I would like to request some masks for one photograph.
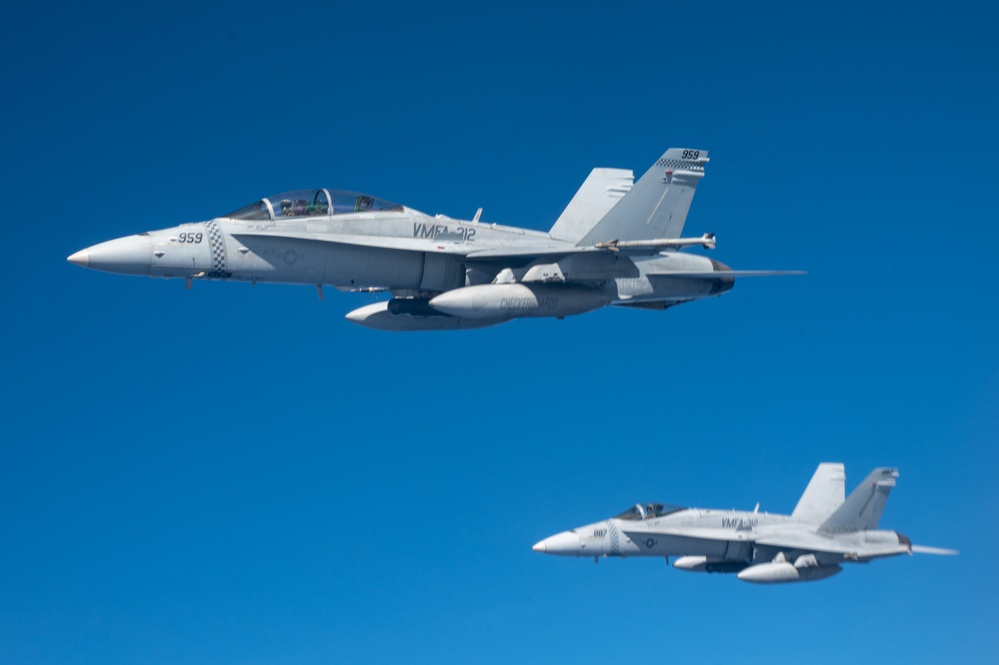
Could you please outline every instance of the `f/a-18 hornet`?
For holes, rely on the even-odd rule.
[[[631,170],[602,168],[594,169],[548,233],[479,222],[481,208],[470,221],[428,214],[369,195],[333,189],[298,190],[271,196],[214,219],[116,239],[81,250],[67,259],[74,264],[108,272],[184,279],[189,289],[195,279],[315,284],[321,298],[324,284],[355,292],[390,292],[392,298],[351,311],[346,319],[367,327],[386,330],[437,330],[485,327],[524,317],[561,317],[583,313],[609,305],[655,310],[730,291],[736,277],[777,273],[760,271],[736,271],[715,260],[678,251],[691,246],[715,247],[715,237],[680,238],[688,210],[709,158],[705,150],[669,149],[636,184]]]
[[[739,580],[764,584],[819,580],[840,573],[842,563],[865,563],[879,558],[916,552],[934,554],[958,554],[953,550],[913,545],[909,538],[896,532],[876,529],[890,491],[896,485],[897,469],[876,467],[844,502],[845,471],[841,463],[820,463],[791,516],[758,512],[759,505],[753,512],[687,508],[666,504],[638,504],[616,517],[553,535],[535,544],[532,549],[541,553],[578,557],[637,556],[676,557],[672,566],[690,572],[736,573]]]

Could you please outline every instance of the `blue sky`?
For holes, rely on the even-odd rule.
[[[14,663],[420,663],[600,660],[771,663],[775,658],[993,662],[991,632],[999,615],[995,531],[999,372],[996,332],[996,79],[995,8],[985,3],[691,5],[687,3],[457,5],[212,3],[122,5],[12,2],[0,61],[8,97],[2,112],[7,278],[2,285],[3,444],[0,448],[0,661]],[[718,233],[716,258],[735,268],[804,269],[807,277],[741,280],[730,294],[661,313],[609,310],[564,320],[524,321],[479,331],[402,335],[358,329],[342,316],[374,298],[286,286],[158,281],[86,272],[64,261],[78,249],[118,236],[213,217],[268,194],[298,187],[327,186],[364,191],[426,211],[468,217],[483,206],[485,221],[547,229],[595,165],[645,170],[669,146],[710,149],[711,160],[688,219],[686,234]],[[684,574],[657,560],[566,560],[533,554],[530,544],[557,531],[615,514],[638,500],[789,512],[820,461],[844,461],[850,488],[877,464],[902,470],[881,524],[923,544],[960,548],[960,558],[904,557],[857,567],[817,584],[762,588],[726,576]]]

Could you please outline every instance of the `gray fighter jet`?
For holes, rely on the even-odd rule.
[[[579,557],[638,556],[677,557],[672,566],[690,572],[736,573],[739,580],[764,584],[820,580],[840,572],[842,563],[865,563],[878,558],[917,552],[933,554],[958,554],[952,550],[913,545],[909,538],[896,532],[876,529],[889,494],[899,474],[894,468],[875,468],[844,502],[845,473],[843,464],[825,462],[818,467],[791,516],[755,511],[750,512],[687,508],[666,504],[638,504],[616,517],[553,535],[535,544],[532,549],[541,553]]]
[[[470,221],[430,215],[369,195],[333,189],[298,190],[267,197],[231,213],[205,221],[116,239],[76,252],[67,259],[74,264],[108,272],[185,280],[188,288],[197,279],[314,284],[321,299],[324,284],[352,292],[389,292],[392,298],[351,311],[346,319],[367,327],[386,330],[441,330],[491,326],[521,317],[564,317],[611,305],[655,310],[730,291],[736,277],[779,273],[775,271],[736,271],[715,260],[678,251],[690,246],[715,247],[714,234],[693,238],[680,237],[693,196],[708,161],[707,150],[669,149],[636,184],[631,170],[595,168],[548,233],[479,222],[481,208]]]

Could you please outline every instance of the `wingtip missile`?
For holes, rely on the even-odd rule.
[[[714,233],[706,233],[699,238],[663,238],[643,240],[622,241],[618,239],[595,243],[594,247],[598,249],[606,249],[611,251],[632,250],[648,250],[657,251],[665,249],[699,245],[708,249],[716,249],[716,237]]]

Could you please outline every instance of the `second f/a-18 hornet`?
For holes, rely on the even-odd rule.
[[[638,556],[675,557],[673,567],[690,572],[736,573],[739,580],[764,584],[821,580],[841,572],[843,563],[865,563],[880,558],[916,552],[935,554],[958,554],[952,550],[913,545],[908,537],[893,531],[876,529],[899,472],[892,468],[877,468],[844,500],[845,473],[843,464],[825,462],[818,467],[791,516],[755,511],[751,512],[689,508],[666,504],[638,504],[616,517],[553,535],[535,544],[532,549],[541,553],[579,557]]]
[[[714,234],[693,238],[680,238],[695,190],[709,160],[705,149],[669,149],[635,184],[631,170],[595,168],[550,230],[541,232],[480,222],[481,208],[470,221],[426,214],[373,196],[334,189],[299,190],[271,196],[211,220],[116,239],[81,250],[67,259],[74,264],[108,272],[185,280],[189,289],[193,281],[206,279],[307,284],[316,286],[321,298],[324,284],[352,292],[389,292],[392,298],[357,309],[346,315],[354,323],[381,330],[444,330],[491,326],[524,317],[566,317],[610,305],[656,310],[729,291],[736,277],[778,273],[771,271],[736,271],[715,260],[679,251],[692,246],[715,248]]]

